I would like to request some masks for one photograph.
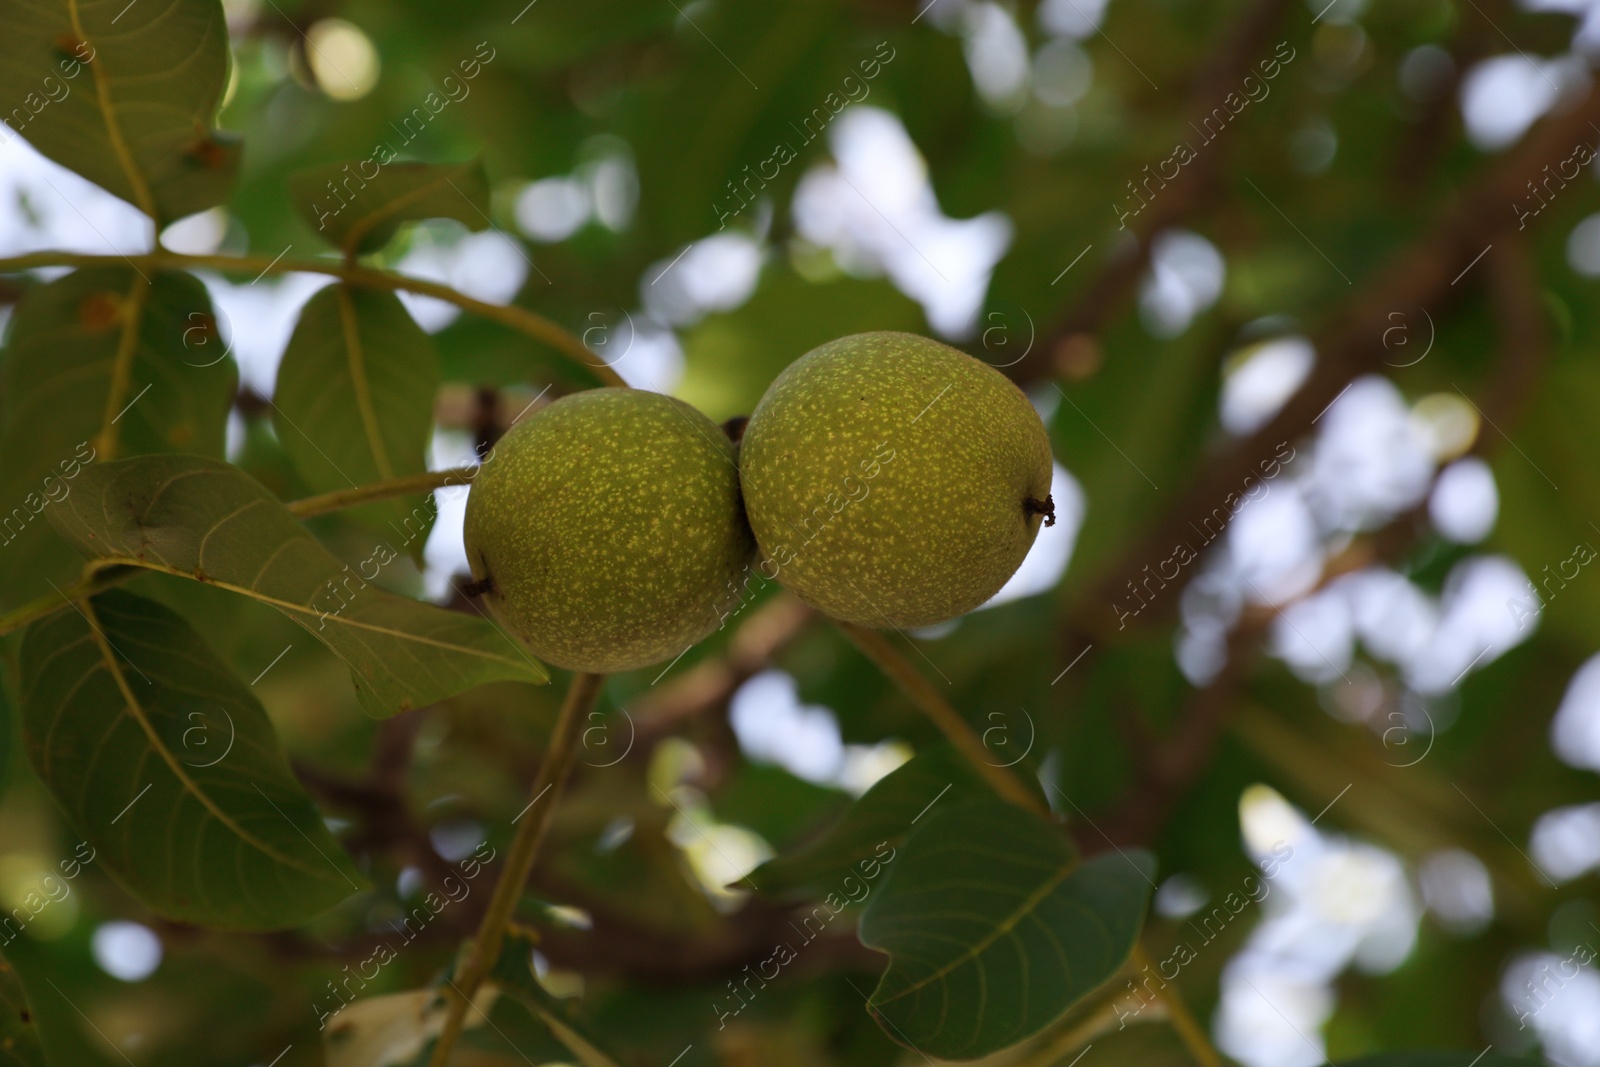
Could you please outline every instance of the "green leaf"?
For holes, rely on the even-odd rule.
[[[4,0],[0,7],[0,98],[9,110],[3,119],[44,155],[73,170],[164,223],[224,203],[233,188],[242,154],[238,140],[212,128],[228,74],[228,37],[222,4],[216,0],[140,0],[138,4],[82,3],[78,0]]]
[[[543,667],[485,617],[454,612],[393,594],[371,584],[400,550],[383,542],[358,564],[341,566],[266,489],[235,466],[199,457],[168,455],[135,458],[85,468],[75,494],[51,510],[51,522],[84,556],[101,564],[127,564],[197,580],[258,600],[283,612],[347,663],[364,709],[379,717],[435,702],[487,682],[507,679],[541,684],[549,679]]]
[[[880,845],[897,846],[912,830],[920,815],[969,800],[994,796],[985,783],[950,745],[942,743],[924,751],[873,785],[819,838],[791,852],[764,863],[747,876],[760,892],[772,895],[823,895],[836,889],[857,864],[871,860]]]
[[[87,944],[70,945],[75,939],[42,940],[13,934],[0,959],[0,1067],[40,1067],[49,1064],[77,1067],[111,1067],[106,1040],[87,1026],[74,1003],[82,1003],[85,992],[81,962],[87,962]]]
[[[33,625],[25,635],[21,653],[25,743],[34,768],[103,865],[146,906],[170,919],[223,928],[266,930],[301,924],[361,889],[358,873],[324,826],[317,809],[292,775],[263,707],[180,616],[153,602],[115,589]]]
[[[455,219],[475,231],[489,227],[489,184],[481,159],[454,164],[390,163],[382,165],[370,158],[355,162],[326,164],[300,171],[288,178],[289,193],[299,214],[332,244],[349,254],[373,252],[388,242],[405,222],[437,218]]]
[[[1109,854],[1080,863],[1061,831],[1028,812],[996,800],[934,810],[907,840],[883,884],[869,900],[859,928],[862,943],[890,954],[892,960],[867,1005],[890,1038],[929,1055],[947,1059],[975,1059],[1028,1039],[1113,976],[1133,950],[1142,924],[1154,862],[1146,853]]]
[[[0,955],[0,1067],[45,1067],[46,1061],[35,1016],[20,978],[7,959]]]
[[[274,425],[280,441],[310,490],[320,493],[424,471],[433,422],[433,402],[442,376],[432,339],[414,322],[394,293],[355,289],[338,283],[318,291],[305,306],[282,359],[274,392]],[[419,497],[383,501],[352,512],[380,526],[386,521],[421,545],[431,524],[432,510],[418,507]]]
[[[541,986],[530,968],[534,942],[524,934],[513,932],[506,937],[492,973],[492,978],[499,983],[502,991],[532,1011],[575,1056],[580,1067],[620,1067],[621,1060],[605,1049],[603,1041],[582,1024],[571,1017],[565,1005]]]
[[[50,581],[61,584],[75,576],[80,564],[40,518],[78,490],[78,474],[88,465],[107,458],[109,441],[124,455],[176,451],[223,455],[227,415],[237,391],[237,369],[216,338],[212,307],[202,284],[190,274],[171,272],[143,276],[128,267],[77,271],[50,283],[27,289],[12,318],[0,388],[0,601],[13,604],[51,593]]]
[[[734,309],[714,313],[684,332],[682,341],[687,370],[681,385],[681,397],[717,420],[752,411],[770,383],[789,363],[814,347],[847,334],[871,330],[924,331],[925,323],[921,309],[886,279],[841,278],[821,283],[803,279],[787,261],[764,264],[758,286],[748,301]]]

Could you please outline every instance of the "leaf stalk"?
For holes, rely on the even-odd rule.
[[[834,624],[865,655],[917,706],[954,745],[1001,798],[1049,819],[1052,814],[1040,796],[1026,787],[1020,778],[1009,768],[993,761],[992,754],[972,728],[926,678],[922,675],[899,653],[882,633],[851,623],[835,619]]]
[[[438,299],[518,331],[557,350],[570,361],[579,364],[604,386],[627,387],[627,383],[572,333],[546,317],[516,305],[493,304],[470,297],[446,285],[336,259],[272,259],[258,255],[188,255],[163,250],[130,256],[84,254],[48,251],[0,259],[0,273],[12,273],[41,267],[64,266],[79,268],[113,266],[132,266],[136,269],[210,270],[258,277],[265,274],[310,273],[336,277],[353,286],[380,290],[409,292]]]
[[[428,1067],[446,1067],[452,1048],[463,1030],[466,1013],[480,986],[497,961],[511,919],[531,873],[563,787],[577,759],[582,724],[598,700],[605,681],[605,675],[582,673],[574,674],[531,790],[531,801],[519,818],[526,818],[515,834],[503,869],[477,933],[443,992],[451,1006]]]

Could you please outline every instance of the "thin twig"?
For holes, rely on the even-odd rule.
[[[1157,178],[1162,187],[1147,212],[1141,208],[1136,222],[1126,228],[1136,238],[1128,255],[1109,257],[1101,273],[1087,284],[1064,319],[1043,338],[1040,350],[1048,358],[1024,360],[1006,372],[1024,385],[1058,372],[1057,353],[1075,337],[1092,337],[1103,331],[1136,290],[1148,264],[1153,236],[1193,218],[1212,203],[1220,190],[1219,179],[1234,147],[1243,147],[1236,130],[1217,137],[1215,145],[1203,141],[1198,159],[1180,170],[1174,179]],[[1226,94],[1248,76],[1270,47],[1271,34],[1291,6],[1284,0],[1260,0],[1224,26],[1223,36],[1205,51],[1210,60],[1194,75],[1187,93],[1186,128],[1199,128]],[[1114,195],[1132,200],[1133,196],[1118,190]]]
[[[1381,370],[1390,351],[1382,343],[1395,311],[1414,316],[1420,309],[1437,308],[1471,288],[1468,282],[1453,285],[1463,268],[1489,246],[1511,238],[1515,217],[1507,208],[1550,160],[1565,157],[1572,145],[1594,136],[1589,123],[1600,120],[1600,88],[1571,108],[1543,120],[1517,146],[1461,193],[1433,228],[1402,249],[1352,300],[1337,307],[1313,338],[1318,362],[1305,383],[1269,422],[1195,470],[1182,496],[1092,582],[1072,587],[1065,613],[1068,642],[1081,646],[1082,635],[1117,631],[1116,607],[1128,582],[1139,583],[1146,567],[1155,568],[1181,543],[1194,547],[1196,531],[1224,501],[1240,492],[1247,477],[1255,476],[1283,443],[1298,442],[1324,410],[1357,376]],[[1139,622],[1150,625],[1171,616],[1194,569],[1186,568]]]
[[[982,741],[933,686],[900,655],[880,632],[838,620],[831,621],[922,710],[1003,798],[1040,814],[1049,814],[1047,807],[1010,770],[989,761]],[[1174,987],[1166,986],[1159,993],[1167,1019],[1201,1067],[1221,1067],[1222,1060]],[[1103,1012],[1067,1035],[1074,1040],[1087,1040],[1104,1029]],[[1131,962],[1138,968],[1149,968],[1150,962],[1141,945],[1135,943]]]
[[[307,518],[374,501],[459,484],[469,484],[478,468],[454,468],[383,481],[305,498],[286,504],[288,510],[298,518]],[[141,573],[138,569],[106,568],[91,565],[88,573],[63,591],[41,597],[0,616],[0,637],[66,608],[72,600],[98,593],[127,581]]]
[[[705,711],[724,705],[744,682],[766,667],[780,650],[798,637],[817,617],[813,609],[786,591],[781,591],[742,619],[721,655],[707,657],[686,670],[666,678],[633,701],[630,708],[637,725],[641,751],[648,751],[652,742],[672,732]]]
[[[1010,1067],[1059,1067],[1073,1052],[1086,1051],[1092,1041],[1111,1030],[1113,1026],[1121,1022],[1121,1008],[1125,993],[1115,990],[1089,1015],[1072,1024],[1055,1036],[1044,1041],[1039,1048],[1014,1063]],[[1136,1017],[1139,1022],[1156,1022],[1167,1018],[1165,1004],[1147,1014],[1141,1013]]]
[[[1177,805],[1211,766],[1220,737],[1237,707],[1239,687],[1249,668],[1255,663],[1263,635],[1276,614],[1246,615],[1229,636],[1224,665],[1212,681],[1190,693],[1170,734],[1135,748],[1136,780],[1130,796],[1105,826],[1106,835],[1121,845],[1147,844],[1158,838]]]
[[[910,663],[897,652],[882,633],[840,620],[832,620],[839,630],[891,680],[934,724],[956,747],[973,767],[1003,799],[1046,817],[1052,814],[1040,796],[1026,787],[1010,768],[991,762],[992,754],[966,721]]]
[[[441,992],[450,1002],[449,1014],[430,1060],[430,1067],[446,1067],[451,1051],[462,1030],[467,1011],[480,986],[496,962],[510,921],[531,873],[563,787],[577,759],[582,724],[595,705],[605,682],[605,675],[577,673],[573,677],[531,791],[532,799],[509,849],[505,865],[475,937],[456,970],[454,980]]]
[[[476,474],[478,467],[470,467],[427,472],[385,480],[304,498],[288,503],[288,510],[298,518],[306,518],[393,497],[429,491],[447,486],[468,484]]]
[[[518,331],[552,347],[587,370],[595,378],[609,386],[626,387],[626,382],[568,330],[539,314],[514,305],[491,304],[465,295],[446,285],[331,259],[269,259],[265,256],[187,255],[164,251],[129,256],[80,254],[50,251],[0,259],[0,274],[51,266],[87,267],[132,265],[136,268],[205,270],[252,275],[294,273],[312,273],[336,277],[351,285],[371,289],[409,292],[442,300]]]
[[[62,589],[34,600],[0,616],[0,636],[25,626],[36,620],[47,617],[70,606],[75,601],[86,598],[131,579],[141,573],[136,569],[94,570]]]
[[[1222,1067],[1222,1059],[1189,1009],[1174,984],[1164,983],[1155,993],[1166,1008],[1168,1020],[1196,1061],[1203,1067]],[[1136,943],[1132,955],[1132,962],[1140,969],[1151,968],[1151,963],[1141,944]]]

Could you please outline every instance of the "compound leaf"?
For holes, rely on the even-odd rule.
[[[349,254],[374,252],[388,242],[405,222],[436,218],[456,219],[475,232],[489,227],[489,184],[481,159],[454,164],[400,162],[381,164],[372,158],[356,162],[324,164],[292,174],[287,184],[297,212],[332,244]]]
[[[263,707],[184,620],[160,604],[114,589],[30,626],[21,649],[24,736],[31,762],[77,832],[92,845],[99,861],[144,904],[167,918],[217,927],[265,931],[303,923],[362,888],[355,869],[323,824],[316,807],[294,779]]]
[[[47,284],[27,289],[12,318],[0,388],[0,545],[5,565],[0,567],[0,600],[12,603],[52,593],[50,582],[63,583],[75,576],[80,564],[39,517],[77,491],[79,471],[116,453],[190,452],[220,457],[224,449],[227,414],[237,391],[238,370],[218,339],[210,301],[199,279],[178,271],[143,275],[127,267],[80,270]]]
[[[1146,853],[1109,854],[1080,863],[1061,832],[1030,812],[998,801],[979,801],[931,813],[906,840],[884,884],[870,897],[859,928],[862,943],[890,954],[891,961],[867,1006],[891,1039],[943,1059],[973,1059],[1010,1047],[1035,1034],[1113,976],[1131,954],[1140,932],[1154,863]]]
[[[274,421],[278,436],[308,487],[318,493],[424,471],[433,421],[433,402],[442,374],[432,340],[414,321],[394,294],[335,285],[320,289],[305,305],[280,365],[274,395]],[[420,544],[428,529],[431,511],[418,511],[415,498],[371,504],[356,512],[379,526],[388,521]]]
[[[440,700],[489,681],[512,680],[539,683],[549,680],[544,668],[485,617],[450,611],[387,592],[371,582],[400,552],[384,543],[357,566],[342,566],[264,487],[235,466],[195,456],[164,455],[133,458],[84,469],[77,492],[49,513],[58,531],[86,557],[102,565],[131,565],[202,581],[257,600],[281,611],[346,662],[364,709],[379,717]]]
[[[0,5],[0,97],[11,110],[1,118],[43,154],[141,209],[161,224],[222,204],[232,192],[241,156],[239,140],[212,128],[229,70],[228,34],[222,4],[217,0],[3,0]]]
[[[873,785],[821,837],[759,866],[747,877],[760,891],[769,895],[823,894],[835,889],[857,864],[870,861],[881,846],[896,846],[912,831],[922,814],[969,800],[994,795],[971,767],[949,744],[939,744],[921,753]]]

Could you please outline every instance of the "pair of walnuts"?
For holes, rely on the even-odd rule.
[[[629,670],[672,658],[729,621],[767,584],[776,580],[828,615],[870,627],[928,626],[973,610],[994,594],[1021,564],[1043,520],[1052,521],[1050,444],[1041,421],[1022,392],[996,370],[949,346],[907,333],[879,332],[849,336],[820,346],[796,361],[774,381],[750,417],[738,443],[694,407],[661,394],[615,387],[563,397],[509,430],[474,480],[465,515],[465,542],[473,578],[502,622],[542,658],[562,668],[600,673]]]

